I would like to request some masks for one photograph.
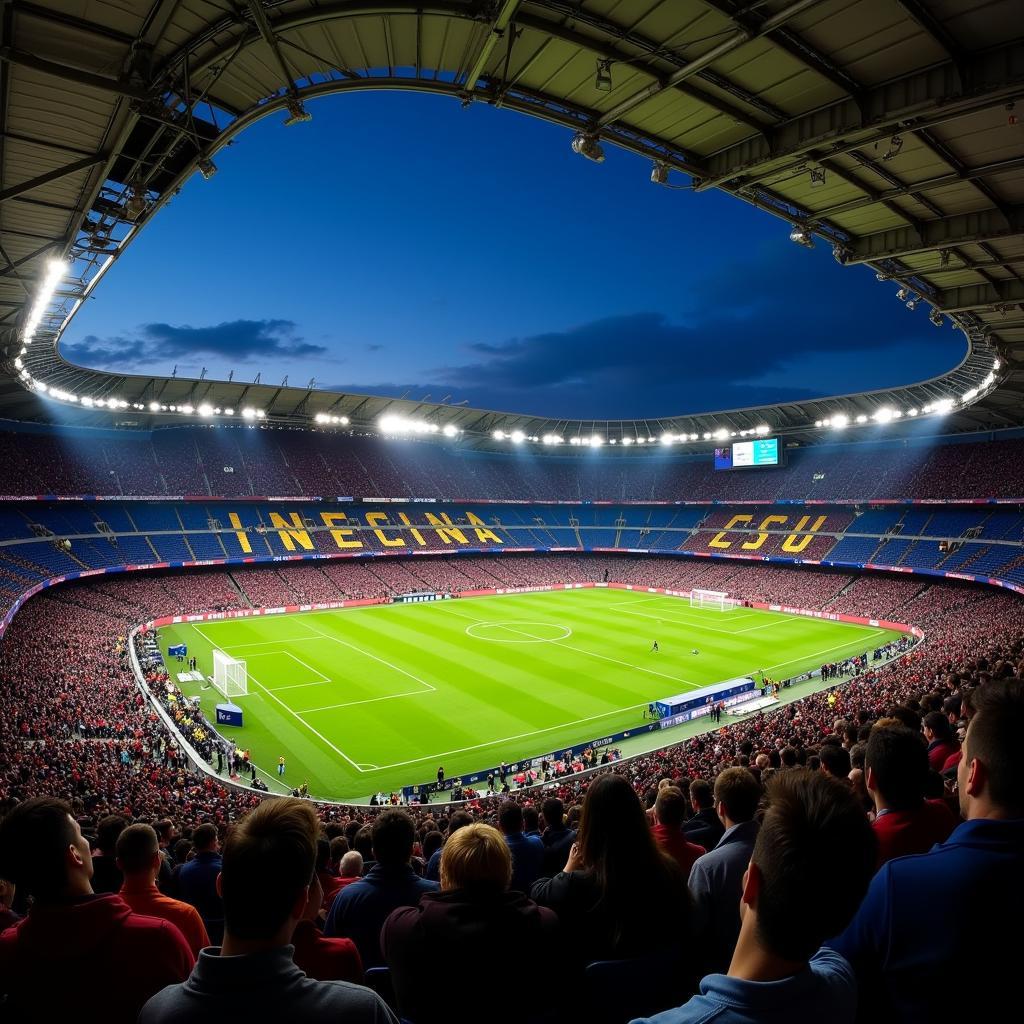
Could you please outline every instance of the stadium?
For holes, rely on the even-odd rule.
[[[247,0],[244,4],[11,2],[0,21],[0,1007],[11,1020],[211,1020],[232,1012],[258,1019],[551,1022],[575,1011],[596,1022],[722,1020],[950,1020],[993,1015],[1012,999],[1024,827],[1024,253],[1024,38],[1016,5],[1002,0],[624,0],[448,0],[427,4]],[[813,397],[665,416],[598,418],[514,410],[226,375],[118,372],[68,358],[77,326],[186,189],[210,181],[248,130],[304,131],[313,102],[342,104],[358,92],[404,91],[541,120],[584,170],[618,150],[649,164],[652,186],[717,197],[831,259],[965,345],[953,369],[886,388],[852,391],[836,376]],[[898,343],[870,338],[860,356],[881,365]],[[855,311],[839,292],[821,340]],[[190,220],[191,246],[217,249]]]

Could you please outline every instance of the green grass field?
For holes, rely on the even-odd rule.
[[[441,764],[449,777],[555,751],[640,724],[648,702],[762,669],[777,679],[881,645],[896,636],[883,630],[747,609],[726,612],[692,609],[683,598],[597,588],[295,614],[172,626],[161,629],[161,647],[184,641],[206,675],[211,673],[214,647],[247,661],[250,693],[238,701],[245,711],[245,728],[224,731],[251,752],[257,765],[273,774],[279,754],[287,758],[286,781],[293,787],[308,779],[313,796],[356,800],[373,792],[432,780]],[[194,682],[183,686],[187,693],[199,693],[210,720],[221,695]],[[657,741],[671,744],[674,731],[666,730]],[[650,651],[656,638],[662,650]]]

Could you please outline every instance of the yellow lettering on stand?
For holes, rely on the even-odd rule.
[[[351,528],[338,528],[335,524],[348,522],[348,516],[344,513],[337,513],[321,512],[320,516],[324,523],[329,529],[332,538],[339,549],[348,549],[363,548],[361,540],[348,540],[355,531]]]
[[[291,521],[289,524],[278,512],[271,511],[269,515],[272,528],[276,529],[286,550],[295,551],[295,541],[303,549],[309,551],[315,550],[315,546],[297,512],[289,513]]]
[[[231,526],[235,528],[237,538],[244,553],[252,553],[252,549],[251,544],[241,522],[240,518],[236,512],[229,512],[228,516]]]
[[[782,550],[791,553],[798,553],[805,550],[813,538],[815,533],[820,530],[827,520],[827,515],[819,515],[808,533],[800,534],[795,533],[786,537],[782,545]],[[797,523],[795,530],[799,531],[803,529],[810,519],[810,515],[804,515]]]
[[[716,534],[717,535],[708,542],[708,546],[721,549],[731,548],[733,541],[724,539],[729,531],[741,523],[750,523],[753,517],[749,514],[739,514],[732,517],[726,525],[725,529]]]
[[[502,540],[490,529],[486,525],[483,520],[476,516],[473,512],[467,511],[466,516],[468,522],[474,527],[477,538],[483,543],[490,541],[497,544],[503,544]]]
[[[447,513],[441,513],[441,519],[430,512],[426,512],[427,521],[435,530],[441,540],[447,544],[452,544],[452,537],[458,544],[465,545],[470,544],[464,532],[453,523]]]
[[[367,524],[375,529],[373,531],[384,547],[393,547],[406,546],[405,540],[399,535],[393,534],[389,537],[382,529],[377,528],[381,523],[389,525],[387,514],[383,512],[368,512],[365,516]]]

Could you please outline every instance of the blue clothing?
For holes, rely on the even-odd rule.
[[[424,877],[430,881],[439,882],[440,878],[440,864],[443,847],[436,850],[430,857],[425,870]]]
[[[826,944],[844,955],[854,967],[860,987],[863,1016],[873,1021],[935,1022],[941,1020],[992,1020],[1018,1002],[1020,962],[1020,923],[1024,915],[1024,819],[1004,820],[977,819],[961,823],[946,840],[926,853],[892,859],[877,872],[856,916],[842,935]]]
[[[748,867],[759,828],[755,821],[747,821],[733,826],[726,831],[716,847],[698,858],[691,868],[688,885],[693,902],[693,927],[703,974],[727,971],[739,935],[740,925],[739,909],[743,877]]]
[[[196,854],[192,859],[181,865],[177,875],[177,891],[180,899],[195,907],[204,921],[212,943],[216,945],[220,943],[223,933],[224,914],[222,901],[216,890],[216,880],[222,869],[222,859],[219,852],[205,851]]]
[[[753,982],[716,974],[707,975],[700,983],[700,992],[683,1005],[632,1024],[767,1024],[819,1024],[824,1020],[832,1024],[852,1024],[855,1017],[857,991],[853,973],[845,959],[832,951],[826,949],[818,952],[805,971],[774,982]]]
[[[363,879],[348,885],[339,892],[333,903],[326,921],[324,937],[346,937],[355,941],[365,968],[384,966],[380,943],[381,928],[391,912],[400,907],[417,906],[422,894],[439,890],[438,883],[420,878],[408,864],[385,866],[375,863]]]
[[[511,854],[513,867],[512,876],[509,890],[529,894],[532,884],[542,875],[545,849],[540,836],[528,836],[521,832],[504,835]]]

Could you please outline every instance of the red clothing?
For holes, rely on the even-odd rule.
[[[320,881],[323,893],[322,907],[324,911],[329,911],[334,898],[343,886],[340,879],[331,873],[318,871],[317,874]]]
[[[656,823],[652,828],[653,837],[661,849],[670,855],[678,862],[684,873],[684,877],[688,878],[694,861],[706,852],[704,847],[688,841],[680,830]]]
[[[936,740],[928,746],[928,757],[930,769],[937,772],[941,772],[947,760],[958,751],[957,746],[953,743]]]
[[[185,938],[194,956],[198,956],[200,950],[212,944],[199,912],[189,904],[166,896],[160,892],[155,883],[150,882],[142,883],[139,879],[127,878],[119,894],[135,913],[163,919],[176,926]]]
[[[353,941],[346,938],[325,938],[312,921],[302,920],[296,927],[292,941],[295,948],[294,963],[311,978],[320,981],[340,980],[362,985],[364,981],[364,972],[360,955]]]
[[[957,825],[956,817],[941,800],[923,801],[918,808],[910,811],[889,811],[876,818],[872,825],[879,845],[878,867],[897,857],[928,852],[936,843],[944,843]]]
[[[0,934],[0,992],[6,992],[10,1000],[4,1006],[4,1019],[25,1022],[43,1020],[103,1021],[107,1024],[134,1024],[142,1005],[160,989],[187,979],[195,960],[181,932],[167,921],[135,914],[117,894],[87,897],[72,903],[51,907],[35,907],[24,920]]]

